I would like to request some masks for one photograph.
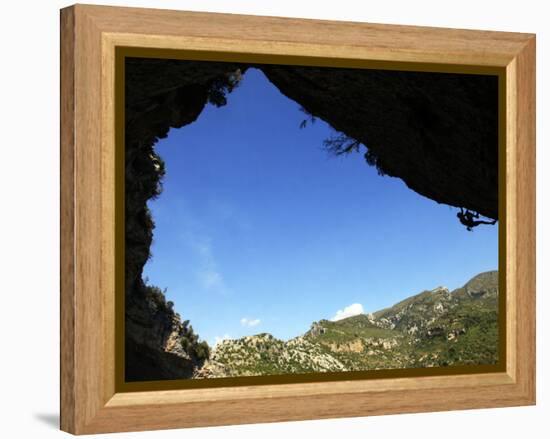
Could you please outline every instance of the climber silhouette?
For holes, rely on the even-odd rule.
[[[459,213],[458,211],[457,216],[462,224],[465,225],[468,231],[472,231],[473,227],[483,224],[494,225],[497,221],[496,219],[491,221],[479,220],[478,219],[480,215],[476,212],[471,211],[467,209],[466,211],[461,207]]]

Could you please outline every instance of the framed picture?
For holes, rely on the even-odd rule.
[[[535,404],[535,36],[526,34],[78,5],[61,10],[61,429],[77,434]]]

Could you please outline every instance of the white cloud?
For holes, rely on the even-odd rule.
[[[348,306],[343,309],[336,312],[335,316],[331,318],[331,321],[336,321],[361,314],[364,314],[364,310],[362,304],[358,303],[355,303]]]
[[[245,317],[243,317],[240,321],[241,325],[247,327],[254,327],[260,324],[262,320],[258,319],[249,319]]]
[[[212,344],[214,346],[220,343],[225,340],[228,340],[232,338],[229,334],[228,335],[227,333],[222,336],[215,336],[214,341]]]

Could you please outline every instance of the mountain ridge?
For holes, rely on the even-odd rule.
[[[220,341],[213,349],[209,360],[194,373],[194,378],[210,378],[234,376],[247,376],[315,372],[329,372],[462,365],[496,364],[498,360],[498,271],[481,272],[452,292],[442,286],[415,294],[391,306],[369,314],[361,314],[336,321],[322,319],[312,323],[309,330],[304,333],[286,341],[280,340],[267,333]]]

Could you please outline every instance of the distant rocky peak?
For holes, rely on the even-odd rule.
[[[435,294],[440,293],[450,294],[450,290],[447,287],[443,286],[439,286],[434,289],[430,291]]]

